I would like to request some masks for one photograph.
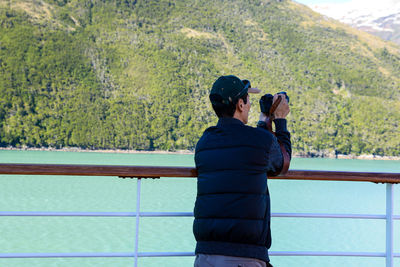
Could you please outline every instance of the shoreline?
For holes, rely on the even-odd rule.
[[[45,148],[47,147],[39,148],[32,148],[28,147],[24,148],[10,147],[0,147],[0,151],[8,150],[9,151],[42,151],[65,152],[78,152],[101,153],[115,153],[138,154],[194,154],[194,152],[187,150],[168,151],[158,150],[133,150],[111,149],[94,149],[96,150],[78,148],[74,147],[60,148]]]
[[[115,153],[138,154],[175,154],[194,155],[194,151],[186,150],[169,151],[157,150],[133,150],[111,149],[98,149],[94,150],[78,148],[74,147],[60,148],[45,148],[47,147],[40,148],[36,148],[24,147],[20,148],[14,147],[0,147],[0,151],[41,151],[78,152],[101,153]],[[372,160],[400,160],[400,156],[389,156],[367,155],[358,155],[360,156],[352,155],[348,155],[338,154],[337,156],[330,154],[315,154],[309,155],[302,153],[294,153],[292,157],[301,158],[317,158],[340,159],[349,159]]]

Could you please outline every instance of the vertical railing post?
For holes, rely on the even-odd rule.
[[[387,183],[386,190],[386,267],[393,267],[393,184]]]
[[[139,229],[140,210],[140,202],[141,184],[141,178],[138,177],[137,180],[137,189],[136,208],[136,222],[135,245],[135,254],[134,252],[135,258],[135,267],[137,267],[138,259],[138,247]]]

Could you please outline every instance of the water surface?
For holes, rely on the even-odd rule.
[[[63,252],[134,252],[135,218],[67,217],[0,217],[0,253]],[[125,211],[134,212],[136,207],[136,180],[113,177],[0,175],[0,211]],[[272,218],[273,251],[344,251],[385,252],[385,220],[333,219],[308,219]],[[365,182],[338,182],[270,180],[269,184],[272,201],[272,212],[301,212],[385,214],[385,185]],[[96,164],[121,165],[175,166],[194,166],[193,155],[173,154],[143,154],[43,151],[0,151],[0,163]],[[195,243],[192,233],[192,218],[142,218],[140,224],[139,250],[144,252],[155,251],[193,251]],[[155,180],[144,180],[142,184],[141,207],[142,211],[192,211],[196,192],[196,180],[192,178],[162,178]],[[308,159],[294,158],[290,169],[329,170],[380,172],[400,172],[400,161],[326,159]],[[380,258],[328,257],[271,257],[272,263],[277,267],[296,266],[323,267],[334,266],[385,266],[385,260]],[[133,258],[83,258],[79,259],[0,259],[0,266],[133,266]],[[193,257],[170,258],[141,258],[138,266],[193,266]],[[400,224],[396,220],[395,227],[395,250],[400,253]],[[400,197],[399,186],[395,186],[395,203],[399,203]],[[400,205],[395,205],[395,213],[400,215]],[[400,266],[400,261],[396,260],[395,266]]]

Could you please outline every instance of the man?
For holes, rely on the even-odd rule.
[[[195,267],[209,267],[213,266],[224,267],[262,267],[271,266],[269,262],[268,251],[271,245],[270,222],[270,201],[267,183],[267,174],[278,174],[283,167],[283,156],[277,138],[282,142],[287,152],[291,154],[290,134],[286,128],[286,117],[290,110],[286,98],[282,97],[280,102],[273,115],[276,131],[276,137],[266,129],[267,116],[261,112],[257,128],[247,126],[250,104],[248,93],[256,93],[260,91],[256,88],[251,88],[249,81],[240,79],[232,75],[219,77],[213,85],[210,94],[210,99],[214,110],[219,118],[218,124],[205,130],[196,147],[195,156],[196,167],[198,171],[197,190],[197,196],[194,211],[195,218],[193,226],[193,231],[197,242]],[[275,94],[274,101],[279,97]]]

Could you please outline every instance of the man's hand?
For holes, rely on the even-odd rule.
[[[260,112],[259,121],[263,121],[266,122],[268,117],[262,112]]]
[[[284,94],[275,94],[273,100],[273,104],[278,99],[278,95],[282,96],[281,97],[281,101],[274,113],[274,118],[277,119],[285,119],[288,114],[289,114],[290,110],[287,100]]]

